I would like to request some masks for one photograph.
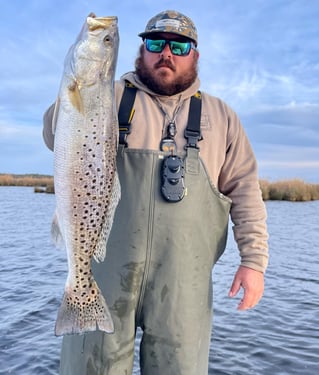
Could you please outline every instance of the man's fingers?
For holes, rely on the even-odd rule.
[[[240,289],[241,285],[241,283],[235,278],[233,282],[228,295],[230,296],[228,297],[232,297],[236,296]]]
[[[253,290],[251,291],[247,289],[244,289],[244,294],[242,299],[239,304],[237,308],[239,310],[245,310],[250,309],[256,306],[260,300],[262,295]]]
[[[253,307],[254,305],[252,299],[253,298],[250,298],[249,294],[245,289],[244,291],[244,295],[237,307],[237,310],[246,310]]]
[[[233,297],[237,295],[242,287],[244,291],[243,297],[240,302],[237,308],[239,310],[246,310],[254,307],[260,300],[262,296],[264,288],[264,277],[262,273],[246,267],[241,265],[235,275],[232,285],[229,292],[229,297]]]

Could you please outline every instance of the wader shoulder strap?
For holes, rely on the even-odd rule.
[[[200,91],[197,91],[197,93],[191,97],[189,113],[187,126],[184,132],[184,136],[187,140],[187,145],[184,147],[198,148],[197,142],[203,139],[201,133],[200,128],[201,116],[202,96]]]
[[[136,95],[137,89],[134,85],[127,81],[125,81],[125,86],[119,108],[118,116],[119,126],[119,143],[127,147],[128,145],[126,140],[127,136],[131,131],[131,122],[135,111],[133,107]],[[200,90],[195,94],[191,98],[189,113],[187,126],[184,133],[184,137],[187,139],[187,143],[186,148],[190,147],[198,149],[197,142],[203,139],[200,130],[201,110],[202,100]]]
[[[137,88],[132,84],[129,81],[125,81],[125,86],[119,108],[118,116],[119,126],[119,143],[125,145],[126,148],[128,145],[126,140],[127,136],[131,131],[131,122],[135,111],[133,107],[135,99]]]
[[[189,174],[195,175],[199,175],[200,171],[199,148],[197,144],[202,138],[200,127],[201,118],[202,96],[199,90],[195,95],[191,97],[188,121],[187,126],[184,133],[184,137],[187,139],[187,143],[185,147],[187,153],[187,157],[185,159],[185,171]]]

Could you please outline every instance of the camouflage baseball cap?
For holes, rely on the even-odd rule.
[[[161,33],[165,32],[180,35],[188,38],[194,41],[196,46],[198,41],[197,31],[195,26],[192,20],[188,17],[176,11],[172,10],[168,10],[160,13],[150,19],[146,26],[145,31],[138,34],[138,36],[142,37],[143,39],[155,33]]]

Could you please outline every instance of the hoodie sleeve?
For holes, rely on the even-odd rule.
[[[221,189],[224,194],[231,198],[232,202],[231,213],[231,219],[234,225],[233,226],[234,237],[236,241],[240,252],[241,260],[241,264],[248,267],[259,271],[264,272],[268,263],[268,247],[267,243],[268,237],[266,222],[267,215],[265,205],[263,201],[259,183],[257,165],[256,159],[251,146],[237,115],[228,107],[228,131],[225,160],[221,171],[219,183]]]

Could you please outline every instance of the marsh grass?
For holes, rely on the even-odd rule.
[[[300,179],[284,180],[273,182],[261,179],[259,182],[262,194],[263,200],[275,200],[298,201],[304,201],[319,200],[319,184],[314,184],[306,183]],[[54,185],[53,176],[34,174],[17,175],[11,174],[0,174],[0,186],[29,186],[34,187],[34,191],[37,192],[54,193]]]
[[[312,184],[306,183],[299,179],[295,179],[291,180],[282,180],[275,182],[270,183],[269,181],[265,180],[260,180],[260,185],[262,193],[263,200],[274,200],[297,201],[304,201],[319,200],[319,184]]]
[[[41,193],[43,192],[48,193],[54,193],[54,182],[52,176],[35,174],[16,175],[14,174],[0,174],[0,186],[27,186],[34,187],[34,192]]]

